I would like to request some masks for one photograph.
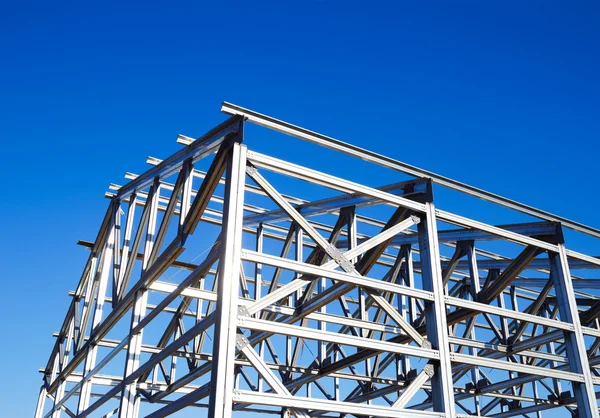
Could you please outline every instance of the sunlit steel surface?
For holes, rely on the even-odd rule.
[[[94,242],[79,242],[91,251],[45,369],[34,418],[83,417],[164,417],[187,408],[189,416],[228,417],[254,413],[304,417],[380,417],[541,416],[544,411],[556,409],[560,416],[599,417],[595,385],[600,385],[599,279],[589,278],[589,272],[600,268],[599,258],[566,249],[563,228],[599,239],[598,230],[226,102],[221,109],[231,118],[196,140],[180,135],[177,142],[185,147],[165,160],[148,158],[152,168],[140,176],[128,172],[125,186],[111,185],[110,204]],[[253,151],[251,138],[244,142],[244,124],[251,123],[334,150],[413,178],[376,188]],[[434,207],[434,191],[440,186],[505,207],[532,218],[525,222],[492,226]],[[299,179],[308,186],[300,191],[319,198],[293,197]]]

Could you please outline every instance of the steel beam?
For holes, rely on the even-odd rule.
[[[549,253],[550,260],[556,295],[561,316],[566,322],[572,322],[575,331],[565,333],[565,343],[570,366],[573,372],[581,374],[583,382],[573,383],[573,389],[577,400],[579,416],[583,418],[598,418],[598,407],[584,340],[576,301],[571,282],[567,256],[564,247],[560,244],[558,253]]]
[[[244,192],[246,161],[246,146],[235,144],[227,160],[227,166],[226,201],[224,209],[224,226],[222,234],[224,241],[222,249],[218,281],[218,301],[216,309],[213,356],[210,386],[210,395],[208,415],[214,418],[229,418],[232,414],[232,394],[234,387],[234,370],[236,335],[236,320],[238,308],[239,282],[241,262]]]
[[[437,238],[437,225],[435,208],[432,203],[426,203],[425,222],[418,224],[419,244],[423,266],[422,272],[424,289],[433,292],[435,298],[432,303],[426,303],[425,310],[427,336],[433,347],[439,351],[439,360],[433,363],[434,371],[431,381],[432,388],[433,410],[444,413],[447,418],[452,418],[456,417],[452,376],[450,366],[450,353],[448,339],[448,325],[446,319],[446,308],[443,300],[444,286],[440,268],[439,245]]]

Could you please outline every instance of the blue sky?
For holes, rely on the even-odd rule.
[[[165,157],[178,149],[174,141],[177,133],[198,136],[225,118],[218,112],[223,99],[266,113],[599,228],[597,218],[600,73],[600,2],[558,1],[360,2],[356,1],[203,3],[5,2],[0,7],[0,131],[4,203],[0,208],[0,268],[4,290],[0,295],[2,328],[0,399],[5,417],[31,416],[41,379],[36,370],[44,365],[53,342],[51,333],[60,327],[69,299],[66,293],[75,287],[87,253],[75,245],[78,239],[92,240],[108,202],[102,197],[110,182],[123,183],[124,171],[142,172],[146,155]]]

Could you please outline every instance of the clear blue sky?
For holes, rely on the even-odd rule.
[[[31,417],[41,379],[36,369],[44,366],[53,343],[51,333],[59,328],[69,301],[67,292],[75,287],[87,253],[75,245],[78,239],[92,240],[108,202],[102,197],[110,182],[123,183],[124,171],[144,171],[146,155],[165,157],[178,149],[174,142],[177,132],[197,136],[224,119],[218,110],[223,99],[278,117],[597,227],[600,96],[600,3],[591,1],[524,1],[396,2],[320,1],[304,5],[299,2],[227,2],[223,5],[184,3],[37,2],[19,1],[0,5],[0,131],[4,203],[0,207],[0,268],[3,290],[0,294],[0,326],[2,331],[0,397],[4,417]]]

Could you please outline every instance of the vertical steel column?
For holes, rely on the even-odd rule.
[[[520,311],[519,307],[518,298],[515,286],[510,286],[510,293],[512,310],[516,312]],[[501,402],[500,407],[501,412],[507,411],[510,409],[508,404],[502,403]],[[518,395],[515,386],[510,386],[510,393],[514,396]],[[508,374],[510,380],[515,379],[517,375],[515,372],[509,371]],[[490,277],[492,270],[488,271],[488,277]],[[523,333],[528,325],[524,324]],[[496,277],[499,275],[499,271],[496,271],[495,275]],[[521,335],[517,340],[521,339]],[[505,341],[508,343],[510,340]]]
[[[396,263],[399,267],[400,271],[398,273],[401,277],[400,283],[410,287],[415,287],[414,276],[413,263],[412,248],[410,244],[404,244],[401,248],[397,258]],[[402,314],[409,323],[413,324],[417,318],[417,311],[415,298],[404,296],[397,296],[399,302],[402,306]],[[404,379],[406,379],[411,368],[410,359],[404,355],[399,356],[401,369],[401,373]]]
[[[465,249],[469,266],[469,287],[471,298],[475,301],[478,293],[481,289],[479,274],[477,266],[477,261],[476,252],[473,241],[467,242],[462,242]],[[472,367],[471,372],[473,385],[476,389],[481,376],[478,367]],[[480,399],[477,395],[473,397],[475,412],[477,415],[481,415],[481,408]],[[470,334],[466,337],[476,341],[476,333],[475,326],[472,326]],[[477,356],[477,351],[474,347],[469,347],[469,354],[473,356]],[[500,295],[500,300],[503,300],[503,294]]]
[[[160,182],[158,177],[156,177],[152,186],[152,190],[149,194],[149,200],[145,204],[150,205],[150,215],[146,235],[146,241],[144,247],[144,255],[142,269],[142,277],[148,269],[153,252],[156,236],[156,225],[158,206],[160,195]],[[137,390],[137,382],[133,381],[122,388],[119,410],[119,418],[134,418],[138,416],[140,400]],[[124,379],[136,370],[139,365],[143,333],[143,329],[138,332],[130,336],[127,352],[127,357],[124,374]],[[132,313],[130,332],[136,327],[146,314],[146,309],[148,294],[148,289],[142,288],[136,292]],[[178,197],[174,196],[172,198],[176,199]]]
[[[294,368],[296,364],[304,342],[301,338],[296,338],[293,351],[292,350],[292,337],[286,336],[287,351],[286,354],[286,364],[290,366],[290,370]],[[298,228],[295,232],[295,249],[296,261],[301,262],[303,261],[303,247],[304,233],[302,229]],[[302,289],[298,289],[297,291],[290,295],[290,306],[298,306],[299,302],[303,300]],[[291,416],[291,410],[288,408],[281,408],[281,417],[285,418]],[[306,396],[311,398],[311,384],[310,382],[306,384]],[[284,379],[284,384],[289,379],[293,379],[293,373],[289,372]],[[294,280],[298,280],[302,274],[295,272],[294,276]],[[307,323],[304,319],[301,323],[303,327]]]
[[[433,203],[426,203],[425,222],[418,223],[418,228],[420,255],[422,266],[422,277],[424,289],[434,293],[435,298],[434,302],[426,302],[425,307],[427,339],[431,342],[433,348],[439,350],[439,361],[433,362],[434,368],[434,374],[431,380],[432,388],[433,407],[436,412],[444,412],[447,418],[455,418],[456,414],[453,387],[446,315],[446,308],[444,300],[444,286],[441,271],[435,209]]]
[[[134,418],[138,416],[139,400],[137,394],[136,381],[134,381],[124,387],[121,396],[119,411],[119,418]],[[142,331],[131,336],[128,346],[127,357],[124,378],[136,370],[139,364],[141,349]],[[148,290],[140,290],[136,293],[130,330],[136,327],[141,320],[145,315]]]
[[[262,293],[262,264],[256,262],[255,267],[255,285],[254,300],[256,301],[260,300]],[[264,228],[262,221],[257,227],[256,236],[256,250],[259,254],[263,252]],[[262,376],[258,373],[257,380],[257,387],[259,392],[263,392],[263,380]],[[261,341],[258,346],[258,353],[260,358],[264,360],[264,341]],[[260,318],[260,312],[255,314],[255,318]]]
[[[221,247],[221,255],[218,276],[218,301],[215,312],[216,317],[214,335],[213,355],[210,387],[211,393],[209,403],[208,416],[212,418],[228,418],[232,416],[232,397],[234,386],[234,366],[237,325],[237,316],[241,259],[244,190],[246,170],[246,146],[235,143],[228,156],[226,173],[225,196],[223,212],[223,230],[221,234],[224,243]]]
[[[578,407],[578,416],[582,418],[599,418],[598,408],[589,364],[575,296],[574,292],[565,248],[563,244],[559,244],[559,253],[549,252],[551,274],[554,280],[555,291],[559,310],[562,321],[573,323],[574,332],[565,332],[565,343],[568,357],[572,372],[584,375],[584,383],[571,382]]]

